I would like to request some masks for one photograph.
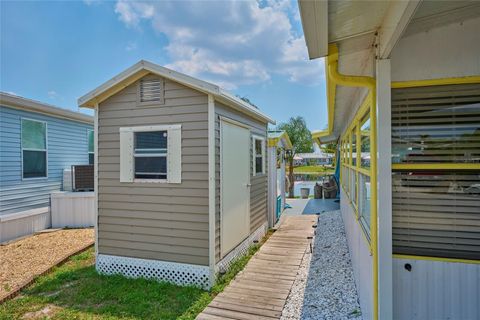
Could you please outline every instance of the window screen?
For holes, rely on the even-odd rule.
[[[392,90],[392,162],[407,165],[406,169],[394,170],[392,179],[393,223],[393,253],[453,258],[480,259],[480,170],[456,170],[448,169],[448,164],[480,164],[480,84],[466,84],[395,89]],[[416,165],[426,163],[435,164],[435,169],[419,169]]]
[[[370,167],[370,121],[369,114],[367,114],[362,120],[360,128],[360,135],[361,139],[360,143],[361,157],[361,167],[368,168]]]
[[[22,154],[23,178],[38,178],[47,176],[47,147],[46,124],[45,122],[26,119],[22,119]]]
[[[167,179],[167,131],[156,131],[152,132],[134,132],[134,160],[135,178],[140,179]]]
[[[392,163],[460,163],[464,162],[473,163],[480,163],[480,84],[472,84],[470,85],[455,85],[397,89],[392,90]]]

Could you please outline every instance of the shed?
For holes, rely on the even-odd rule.
[[[267,189],[266,154],[267,124],[275,122],[254,106],[232,95],[215,85],[142,60],[79,99],[79,106],[95,109],[96,167],[97,218],[96,239],[96,267],[99,272],[108,274],[117,273],[132,277],[150,277],[179,284],[196,285],[207,288],[213,284],[217,272],[227,269],[234,258],[245,252],[252,243],[262,237],[267,229]]]
[[[269,197],[269,226],[274,227],[285,207],[286,199],[286,185],[287,181],[286,168],[286,154],[293,146],[286,131],[276,130],[268,131],[268,156],[269,191],[268,193]]]
[[[93,162],[93,138],[93,117],[82,113],[76,112],[7,93],[0,92],[0,235],[0,242],[8,241],[50,227],[51,223],[50,210],[50,192],[62,190],[63,171],[74,165],[88,164],[90,158]]]

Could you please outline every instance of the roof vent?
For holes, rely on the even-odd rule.
[[[164,93],[163,82],[161,78],[155,78],[153,79],[144,79],[140,80],[139,93],[139,102],[143,104],[144,103],[153,103],[151,102],[160,103],[164,103]]]

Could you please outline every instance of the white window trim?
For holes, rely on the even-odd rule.
[[[21,180],[35,180],[48,179],[48,129],[48,125],[47,121],[30,118],[25,117],[21,117],[20,122],[20,133],[21,163],[22,170],[21,175]],[[23,120],[38,122],[46,124],[45,125],[45,149],[41,149],[23,148]],[[29,151],[44,151],[46,154],[46,169],[45,176],[43,177],[37,177],[25,178],[24,175],[24,171],[23,152],[24,150]]]
[[[253,176],[258,176],[263,175],[266,173],[265,162],[265,137],[264,137],[257,135],[252,135],[252,158]],[[256,168],[256,148],[255,144],[256,140],[261,140],[262,148],[262,171],[257,173]]]
[[[154,125],[148,126],[126,127],[121,127],[119,131],[122,132],[130,132],[134,133],[139,132],[166,131],[169,136],[171,130],[181,130],[181,124],[177,124],[175,125]],[[169,162],[171,161],[168,150],[169,150],[169,146],[167,146],[167,152],[166,156],[167,162],[167,179],[155,179],[133,178],[133,183],[175,183],[169,180],[168,170]],[[135,153],[133,148],[131,155],[134,159]],[[135,175],[134,171],[132,175]],[[134,160],[133,163],[134,166]],[[181,163],[180,166],[181,168]]]
[[[94,151],[90,151],[89,148],[90,137],[89,136],[91,131],[95,140],[95,134],[94,130],[90,129],[87,129],[87,148],[88,162],[90,158],[90,154],[95,155],[95,142],[92,143],[94,143],[93,148]]]

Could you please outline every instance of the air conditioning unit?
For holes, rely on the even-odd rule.
[[[72,181],[73,191],[94,191],[94,165],[73,165],[71,170],[72,176]]]

